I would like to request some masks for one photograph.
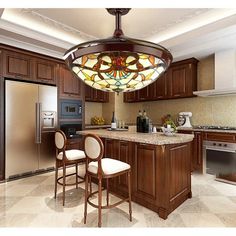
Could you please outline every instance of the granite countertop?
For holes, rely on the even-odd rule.
[[[100,129],[96,130],[91,130],[77,131],[78,134],[80,134],[84,135],[89,133],[98,135],[100,137],[105,138],[116,139],[134,142],[159,145],[170,144],[174,144],[181,143],[190,142],[193,140],[194,136],[193,134],[175,134],[172,136],[166,136],[162,133],[161,132],[153,133],[140,133],[128,131],[111,131]]]
[[[204,128],[206,129],[200,128],[190,128],[178,127],[177,130],[181,130],[192,131],[197,131],[208,132],[212,132],[227,133],[236,133],[236,130],[229,130],[231,129],[227,130],[211,129]]]

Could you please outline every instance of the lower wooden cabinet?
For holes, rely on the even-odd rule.
[[[191,196],[191,172],[190,168],[191,162],[191,143],[184,143],[173,145],[156,145],[139,143],[110,139],[103,139],[105,152],[104,156],[107,157],[123,161],[131,165],[132,191],[132,200],[158,213],[161,218],[166,219],[169,214],[184,201]],[[128,196],[127,179],[126,175],[109,180],[111,191],[124,196]]]
[[[231,142],[235,143],[236,141],[236,134],[234,133],[229,133],[213,132],[204,132],[204,137],[203,135],[204,140],[218,141],[223,142]]]
[[[203,133],[200,131],[194,131],[182,130],[177,131],[180,133],[193,134],[194,134],[194,138],[192,143],[192,147],[191,164],[191,171],[197,171],[202,172],[203,170],[203,153],[202,155],[203,149]]]
[[[83,139],[81,138],[74,138],[72,139],[67,139],[66,149],[68,150],[75,149],[84,150],[84,146]]]
[[[133,170],[132,168],[133,174],[133,192],[134,196],[143,199],[151,203],[155,203],[157,199],[157,182],[156,184],[157,176],[158,165],[157,163],[158,161],[156,157],[157,157],[157,146],[153,145],[137,143],[133,145],[135,146],[134,155],[131,157],[135,160],[133,160]]]
[[[104,143],[105,147],[105,151],[104,156],[110,158],[111,158],[125,162],[131,165],[131,160],[132,146],[131,142],[124,141],[111,139],[105,139]],[[114,191],[118,192],[122,195],[127,193],[128,189],[128,180],[126,175],[122,175],[117,177],[110,180],[110,188]]]

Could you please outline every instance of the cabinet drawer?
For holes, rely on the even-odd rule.
[[[224,142],[225,141],[236,142],[236,134],[224,133],[209,132],[205,132],[204,135],[204,139],[207,140],[220,141]]]

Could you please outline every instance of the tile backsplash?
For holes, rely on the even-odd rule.
[[[102,104],[102,111],[99,106],[86,106],[90,111],[86,112],[90,114],[94,113],[94,109],[98,109],[100,113],[109,120],[114,109],[117,120],[123,120],[127,123],[136,123],[136,118],[139,110],[146,110],[147,114],[154,123],[161,124],[161,117],[167,114],[171,114],[174,120],[176,119],[179,112],[184,111],[189,111],[193,113],[191,120],[193,125],[213,125],[236,126],[236,96],[230,96],[208,97],[205,98],[201,97],[197,97],[189,98],[147,102],[131,103],[123,103],[123,95],[122,93],[118,95],[112,93],[112,98],[109,103]],[[201,60],[198,65],[198,90],[214,89],[214,56],[210,56]]]

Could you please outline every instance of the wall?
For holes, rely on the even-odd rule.
[[[103,116],[108,124],[110,123],[112,112],[115,111],[116,120],[123,120],[127,123],[136,123],[136,117],[139,110],[146,110],[147,114],[154,123],[161,124],[161,117],[170,113],[175,120],[179,112],[184,111],[190,111],[194,114],[191,120],[193,125],[213,125],[236,126],[236,96],[225,96],[204,98],[200,97],[181,99],[176,99],[150,102],[128,103],[123,103],[123,94],[116,95],[118,94],[111,93],[109,103],[96,103],[86,102],[85,106],[86,110],[85,117],[85,123],[90,125],[90,120],[92,116]],[[214,56],[210,56],[203,59],[198,63],[198,90],[210,89],[214,88]]]
[[[102,115],[102,103],[90,102],[85,102],[85,124],[91,124],[91,119],[93,116],[102,117],[103,113]]]
[[[176,118],[179,112],[184,111],[190,111],[193,113],[192,122],[193,125],[215,125],[236,126],[236,96],[227,96],[204,98],[198,97],[182,99],[178,99],[158,101],[151,102],[129,103],[123,103],[123,94],[118,94],[120,95],[115,95],[115,110],[117,119],[125,120],[125,122],[130,123],[135,123],[137,114],[139,110],[146,110],[148,116],[152,119],[153,123],[161,124],[161,117],[167,114],[171,114],[174,119]],[[214,56],[210,56],[204,59],[199,62],[198,67],[198,90],[211,89],[214,87]]]

